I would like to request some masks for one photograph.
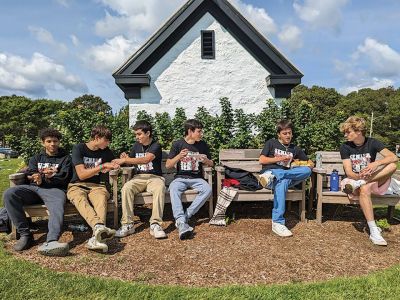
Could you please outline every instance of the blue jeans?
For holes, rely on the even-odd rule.
[[[174,217],[176,221],[181,222],[187,222],[204,204],[211,195],[212,191],[211,187],[208,182],[201,178],[193,178],[189,179],[183,178],[175,178],[171,183],[169,187],[172,208]],[[181,198],[183,192],[190,188],[197,190],[198,194],[194,200],[191,204],[187,209],[186,214],[183,209]]]
[[[310,177],[312,170],[308,167],[297,167],[292,169],[268,169],[262,172],[264,173],[270,171],[275,177],[274,181],[267,187],[274,191],[274,201],[272,213],[272,221],[275,223],[285,224],[285,217],[284,219],[285,208],[286,194],[289,188],[294,186],[298,184],[309,177]]]

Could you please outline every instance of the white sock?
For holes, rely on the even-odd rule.
[[[371,233],[373,231],[371,230],[377,229],[377,226],[375,220],[371,221],[368,221],[367,223],[369,227]]]
[[[366,184],[366,181],[362,179],[358,180],[355,182],[355,183],[357,187],[361,187],[361,186]]]

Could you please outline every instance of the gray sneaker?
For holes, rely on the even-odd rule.
[[[57,241],[50,241],[52,242],[47,242],[38,247],[38,252],[43,255],[50,256],[65,256],[67,255],[69,251],[69,247],[68,243],[61,243]]]
[[[179,238],[182,240],[187,239],[191,237],[193,233],[193,228],[191,227],[186,223],[182,221],[176,221],[175,226],[177,227],[179,234]]]
[[[96,224],[94,230],[94,234],[95,238],[99,243],[103,243],[105,241],[112,239],[115,235],[116,231],[105,226],[106,225]]]

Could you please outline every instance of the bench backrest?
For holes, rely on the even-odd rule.
[[[222,149],[219,153],[219,164],[230,167],[239,168],[254,173],[260,173],[262,166],[259,162],[259,159],[262,149]]]

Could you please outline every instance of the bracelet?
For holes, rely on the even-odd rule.
[[[103,167],[103,165],[101,164],[99,165],[100,169],[99,171],[101,171]]]

